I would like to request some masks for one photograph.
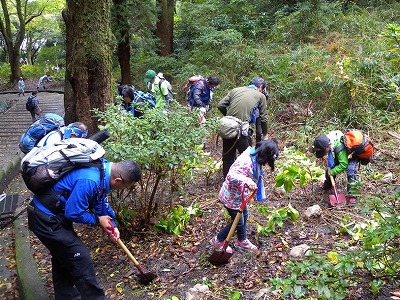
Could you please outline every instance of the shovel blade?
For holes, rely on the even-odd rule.
[[[147,273],[137,273],[136,275],[138,278],[140,283],[145,285],[148,284],[153,281],[154,278],[156,278],[156,276],[155,274],[146,272]]]
[[[341,206],[346,204],[346,198],[344,194],[340,193],[338,193],[337,196],[333,194],[329,195],[329,198],[330,204],[332,207],[337,206]]]
[[[214,265],[223,265],[228,263],[230,259],[230,258],[233,254],[232,248],[228,247],[228,248],[224,250],[223,248],[221,249],[215,250],[209,258],[209,262]]]

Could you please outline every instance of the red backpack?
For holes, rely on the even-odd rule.
[[[355,129],[349,129],[344,132],[342,139],[342,145],[338,146],[335,150],[336,153],[344,149],[346,149],[348,153],[348,158],[351,159],[353,155],[357,156],[360,160],[361,164],[365,165],[370,162],[374,153],[374,147],[372,141],[366,134],[359,130]]]
[[[184,96],[186,101],[191,102],[192,94],[192,88],[196,82],[202,82],[203,76],[199,75],[193,75],[188,79],[188,83],[185,85],[184,90]]]

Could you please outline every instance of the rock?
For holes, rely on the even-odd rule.
[[[207,300],[209,297],[209,288],[207,285],[197,284],[192,288],[190,288],[188,292],[186,292],[185,296],[185,300]]]
[[[304,214],[307,218],[318,217],[322,214],[322,210],[320,206],[318,205],[314,205],[312,206],[307,208],[307,209],[304,213]]]
[[[309,246],[305,244],[303,244],[293,247],[291,251],[290,252],[290,257],[297,259],[300,258],[304,257],[305,253],[311,248]]]
[[[254,300],[269,299],[269,297],[271,293],[270,289],[266,288],[259,290],[259,292],[254,296]]]

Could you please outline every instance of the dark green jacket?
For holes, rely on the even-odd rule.
[[[259,115],[261,120],[262,133],[266,136],[268,127],[267,105],[267,101],[265,95],[250,87],[245,86],[232,89],[218,104],[218,108],[223,115],[236,117],[243,121],[250,121],[254,108],[257,107],[259,111]]]

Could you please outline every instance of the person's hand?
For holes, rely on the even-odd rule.
[[[258,188],[256,183],[252,182],[253,183],[248,184],[248,188],[253,191],[257,189]]]
[[[203,115],[205,115],[207,111],[205,107],[201,107],[200,109],[200,113]]]
[[[112,220],[110,216],[99,216],[99,224],[102,229],[107,233],[109,234],[111,239],[115,242],[120,238],[120,233],[118,229],[119,228],[114,227],[114,226],[111,220]]]

